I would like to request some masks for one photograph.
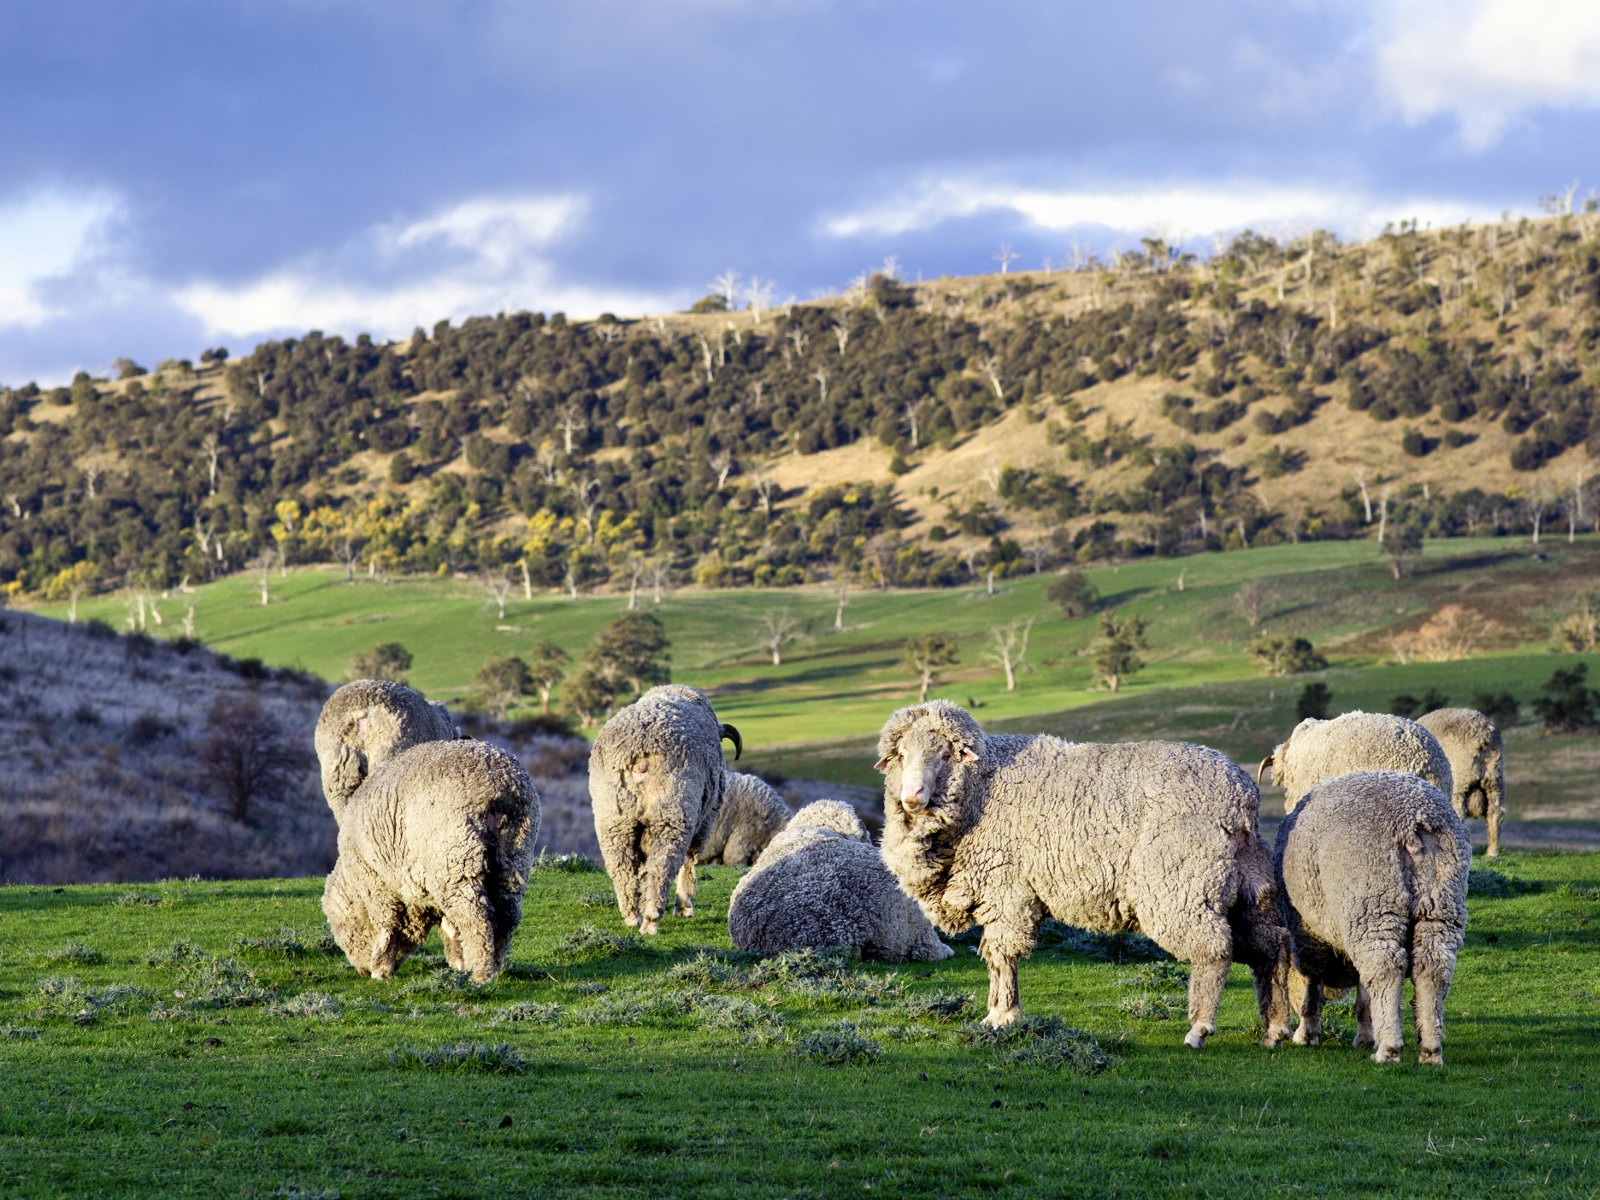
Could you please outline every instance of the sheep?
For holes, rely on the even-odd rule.
[[[695,861],[700,864],[751,865],[762,850],[790,819],[790,811],[773,788],[758,776],[729,771],[727,775],[722,806],[714,825]]]
[[[1487,857],[1498,857],[1500,830],[1505,813],[1502,735],[1494,722],[1483,713],[1467,708],[1441,708],[1418,717],[1417,722],[1432,733],[1441,745],[1449,762],[1453,781],[1452,806],[1459,817],[1485,817],[1487,828]]]
[[[1315,1044],[1318,1039],[1324,986],[1357,986],[1355,1047],[1374,1046],[1373,1062],[1397,1062],[1402,1048],[1401,992],[1406,975],[1412,978],[1420,1063],[1442,1065],[1443,1007],[1464,935],[1471,846],[1464,826],[1444,792],[1413,774],[1389,770],[1343,774],[1315,785],[1280,825],[1273,851],[1279,911],[1289,931],[1295,971],[1307,981],[1294,1043]]]
[[[728,781],[719,742],[726,737],[734,742],[736,760],[743,750],[737,729],[719,722],[706,694],[681,684],[652,687],[640,699],[613,714],[596,737],[589,760],[589,786],[598,843],[624,921],[648,935],[656,934],[677,875],[676,915],[687,917],[693,914],[696,858],[716,823]]]
[[[1107,931],[1139,929],[1172,954],[1192,963],[1186,1044],[1197,1049],[1215,1029],[1215,1015],[1233,957],[1251,965],[1265,1032],[1263,1045],[1274,1046],[1288,1033],[1287,937],[1275,913],[1269,855],[1258,837],[1259,794],[1246,773],[1213,749],[1180,743],[1074,744],[1046,735],[989,735],[965,710],[948,701],[932,701],[896,711],[881,729],[877,767],[886,777],[883,859],[938,927],[950,934],[982,924],[979,951],[990,969],[987,1025],[1003,1026],[1020,1016],[1016,960],[1031,951],[1039,921],[1047,914],[1070,924]]]
[[[412,688],[395,682],[364,679],[339,686],[324,704],[314,730],[314,747],[320,763],[324,793],[337,823],[350,796],[377,765],[410,746],[429,741],[448,741],[460,735],[445,706],[430,702]]]
[[[1284,789],[1286,812],[1292,812],[1299,799],[1321,780],[1360,770],[1397,770],[1417,775],[1449,795],[1452,791],[1451,765],[1435,736],[1417,723],[1399,716],[1352,711],[1330,720],[1306,718],[1259,764],[1257,781],[1271,768],[1273,782]]]
[[[333,936],[360,974],[386,979],[437,923],[450,967],[469,972],[474,982],[486,982],[502,971],[510,939],[521,918],[521,906],[540,818],[540,799],[524,767],[508,753],[478,740],[422,741],[382,761],[345,801],[338,836],[338,860],[326,881],[322,904]]]
[[[737,883],[729,903],[728,926],[732,943],[739,949],[768,955],[801,948],[851,947],[865,957],[888,961],[939,961],[955,953],[938,936],[919,906],[901,890],[853,810],[837,801],[818,801],[800,810],[760,854],[753,869]]]

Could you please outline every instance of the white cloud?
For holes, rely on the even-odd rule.
[[[1094,225],[1128,233],[1159,231],[1169,237],[1190,238],[1254,227],[1261,232],[1290,233],[1322,227],[1351,237],[1377,233],[1388,222],[1414,218],[1426,225],[1441,226],[1495,219],[1499,210],[1476,204],[1424,197],[1378,197],[1316,184],[1284,185],[1245,180],[1221,183],[1122,184],[1096,188],[1047,188],[1013,185],[1001,180],[957,177],[926,181],[893,198],[870,207],[824,218],[822,232],[837,239],[900,235],[927,230],[947,221],[988,213],[1012,213],[1040,231],[1053,232]]]
[[[1407,120],[1415,124],[1440,114],[1455,117],[1464,144],[1479,151],[1496,143],[1525,111],[1540,107],[1568,108],[1600,106],[1600,7],[1591,0],[1407,0],[1377,7],[1377,67],[1381,87]]]
[[[123,207],[117,196],[105,191],[75,191],[47,188],[0,201],[0,325],[36,325],[58,314],[41,295],[40,284],[62,277],[104,249],[110,225],[122,215]]]
[[[206,328],[210,336],[241,337],[312,328],[397,338],[436,320],[535,307],[585,318],[606,311],[633,313],[664,310],[682,298],[624,289],[611,290],[562,282],[547,256],[557,242],[581,228],[589,202],[582,195],[480,197],[413,220],[374,226],[336,256],[341,264],[361,259],[363,249],[382,267],[382,280],[352,279],[347,270],[314,258],[284,266],[238,285],[201,280],[176,289],[177,303]]]

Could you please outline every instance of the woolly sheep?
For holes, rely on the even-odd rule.
[[[452,740],[460,735],[445,706],[427,701],[420,693],[402,683],[365,679],[343,684],[325,701],[314,731],[314,747],[320,763],[324,794],[337,822],[349,798],[373,769],[389,758],[411,746],[430,741]]]
[[[1259,764],[1258,782],[1270,767],[1273,782],[1284,789],[1286,812],[1292,812],[1302,796],[1323,779],[1357,771],[1394,770],[1415,774],[1450,795],[1453,787],[1450,763],[1434,735],[1414,721],[1398,716],[1353,711],[1329,720],[1306,718]]]
[[[865,957],[888,961],[937,961],[954,954],[941,940],[917,904],[900,889],[854,811],[837,801],[819,801],[800,810],[762,852],[753,869],[738,882],[730,900],[728,927],[734,946],[767,955],[802,948],[852,947]]]
[[[1420,1063],[1442,1064],[1443,1008],[1464,934],[1471,848],[1464,826],[1443,791],[1405,771],[1350,773],[1316,784],[1279,827],[1273,854],[1278,903],[1290,935],[1295,969],[1307,981],[1295,1043],[1313,1044],[1319,1039],[1323,988],[1357,986],[1355,1047],[1374,1046],[1373,1062],[1397,1062],[1403,1044],[1401,1005],[1404,978],[1412,977]]]
[[[1449,762],[1453,780],[1452,805],[1458,816],[1487,819],[1487,856],[1498,856],[1500,830],[1505,813],[1502,735],[1493,721],[1483,713],[1467,708],[1442,708],[1418,717],[1418,723],[1431,732],[1439,742]]]
[[[382,761],[346,801],[339,830],[337,862],[326,882],[322,905],[335,939],[358,972],[386,979],[437,923],[450,967],[470,972],[474,981],[485,982],[502,971],[510,938],[518,925],[540,813],[539,798],[526,771],[514,757],[480,740],[424,741]]]
[[[983,925],[979,950],[990,970],[987,1024],[1000,1027],[1020,1016],[1016,960],[1030,952],[1042,916],[1105,932],[1136,928],[1191,965],[1186,1044],[1198,1048],[1211,1033],[1230,963],[1235,956],[1252,967],[1265,1033],[1263,1044],[1274,1045],[1288,1033],[1287,939],[1273,907],[1270,857],[1258,836],[1259,794],[1246,773],[1213,749],[1179,743],[1071,744],[1051,736],[988,736],[965,710],[944,700],[899,709],[882,727],[877,768],[886,775],[883,859],[936,924],[948,934]]]
[[[758,776],[729,771],[726,779],[723,802],[716,821],[696,859],[698,864],[751,865],[763,849],[790,819],[790,811],[773,788]]]
[[[725,737],[735,742],[736,759],[743,748],[737,729],[718,721],[709,699],[700,691],[679,684],[655,687],[608,719],[596,738],[589,759],[589,785],[597,838],[623,920],[647,934],[655,934],[678,876],[675,915],[693,914],[695,860],[714,826],[723,801],[727,777],[719,742]]]

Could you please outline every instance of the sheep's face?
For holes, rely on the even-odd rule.
[[[946,804],[951,772],[958,763],[971,764],[978,762],[978,755],[974,747],[954,744],[949,738],[926,727],[914,726],[899,738],[893,750],[875,765],[886,774],[887,799],[897,804],[906,816],[913,819]]]
[[[362,976],[382,979],[390,977],[415,946],[402,934],[390,928],[380,928],[358,894],[345,885],[337,866],[325,889],[323,905],[333,937],[352,965]]]

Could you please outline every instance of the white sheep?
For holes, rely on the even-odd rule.
[[[790,821],[790,811],[776,791],[762,779],[751,774],[728,771],[722,805],[715,823],[696,859],[698,864],[751,865],[769,842]]]
[[[729,934],[736,948],[768,955],[803,948],[851,947],[865,957],[888,961],[937,961],[954,954],[941,940],[917,904],[901,890],[853,809],[836,801],[819,801],[802,808],[760,854],[753,869],[740,880],[731,895],[728,918]]]
[[[999,1027],[1019,1017],[1017,959],[1031,951],[1039,921],[1047,914],[1070,924],[1105,931],[1137,929],[1191,965],[1186,1044],[1198,1048],[1211,1033],[1230,963],[1236,956],[1252,968],[1268,1046],[1288,1034],[1287,940],[1272,905],[1270,859],[1258,836],[1259,794],[1247,774],[1215,750],[1179,743],[1071,744],[1054,737],[986,735],[966,710],[946,701],[931,701],[894,712],[880,732],[878,769],[886,775],[883,859],[938,927],[951,934],[981,924],[980,949],[991,975],[986,1023]]]
[[[1263,759],[1258,770],[1258,782],[1270,767],[1273,781],[1284,790],[1285,812],[1292,812],[1299,799],[1321,780],[1352,772],[1370,770],[1396,770],[1414,774],[1437,787],[1447,795],[1452,793],[1451,765],[1435,736],[1418,723],[1399,716],[1352,711],[1330,720],[1308,718],[1297,724],[1288,737]]]
[[[611,717],[598,733],[589,758],[589,787],[597,838],[623,920],[655,935],[677,877],[676,916],[693,915],[696,858],[716,822],[727,784],[720,743],[725,736],[735,743],[736,759],[743,748],[736,728],[719,722],[706,695],[682,684],[655,687]]]
[[[353,681],[338,688],[324,704],[314,730],[314,747],[320,763],[324,794],[337,822],[349,797],[376,766],[406,748],[428,741],[452,740],[460,735],[445,706],[427,701],[419,692],[405,685],[389,681],[364,679]]]
[[[1296,971],[1307,981],[1295,1043],[1313,1044],[1318,1040],[1324,987],[1357,987],[1355,1047],[1374,1046],[1373,1062],[1397,1062],[1403,1045],[1401,1005],[1404,978],[1412,977],[1420,1063],[1442,1064],[1443,1008],[1464,934],[1471,847],[1464,826],[1443,791],[1408,772],[1378,771],[1340,775],[1313,786],[1279,827],[1274,852],[1278,905],[1289,932]]]
[[[1487,827],[1487,856],[1498,856],[1500,832],[1505,813],[1502,735],[1495,723],[1483,713],[1468,708],[1443,708],[1422,715],[1417,722],[1435,736],[1445,753],[1452,773],[1453,787],[1450,794],[1454,809],[1461,818],[1485,818]]]
[[[514,757],[482,741],[454,740],[419,743],[381,761],[345,801],[339,823],[338,860],[325,885],[323,908],[334,937],[358,972],[386,979],[437,923],[449,964],[483,983],[502,971],[509,941],[518,925],[540,813],[539,798],[526,771]]]

